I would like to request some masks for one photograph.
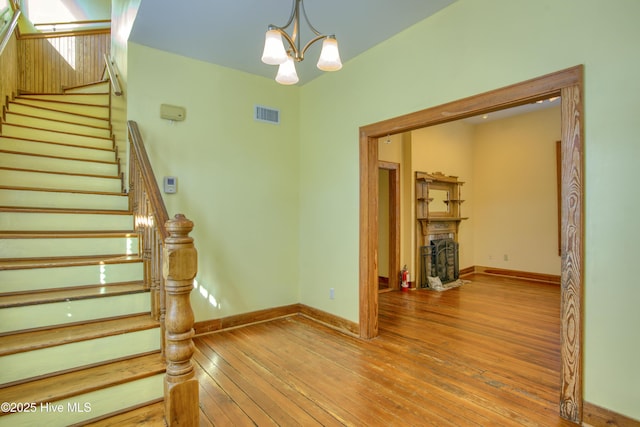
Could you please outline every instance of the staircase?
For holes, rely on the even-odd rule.
[[[144,270],[128,196],[125,192],[109,121],[109,82],[100,83],[54,95],[21,95],[6,105],[1,124],[0,142],[0,402],[11,402],[0,413],[0,426],[62,426],[104,421],[114,416],[135,424],[129,411],[145,412],[148,421],[149,406],[162,408],[165,365],[160,354],[161,334],[158,322],[151,318],[149,291],[143,280]]]

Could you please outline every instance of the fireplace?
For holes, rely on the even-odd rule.
[[[443,238],[430,241],[430,245],[421,247],[421,285],[424,288],[429,287],[428,277],[438,277],[443,285],[444,284],[455,281],[459,278],[458,249],[458,243],[451,238]]]
[[[415,196],[417,225],[415,242],[417,286],[434,290],[450,289],[459,282],[459,249],[458,245],[460,225],[462,221],[469,218],[462,216],[462,205],[464,201],[461,196],[461,188],[464,183],[455,176],[448,176],[439,172],[429,173],[417,171]]]

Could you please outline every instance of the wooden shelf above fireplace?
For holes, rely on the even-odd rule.
[[[468,217],[430,217],[428,218],[417,218],[418,221],[431,222],[450,222],[448,221],[456,222],[460,222],[460,221],[468,219]]]

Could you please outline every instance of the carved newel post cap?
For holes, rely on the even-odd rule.
[[[176,214],[174,219],[168,220],[165,225],[169,235],[165,241],[163,269],[163,274],[166,279],[170,279],[174,281],[179,281],[190,280],[194,278],[197,272],[197,252],[193,244],[193,238],[188,236],[189,232],[193,229],[194,224],[182,214]],[[174,288],[179,288],[184,287],[186,291],[191,289],[190,285],[186,284],[179,285],[169,280],[165,285],[168,293],[172,292]]]
[[[189,233],[193,230],[194,224],[193,222],[186,218],[184,214],[175,214],[174,219],[170,219],[166,222],[165,226],[170,235],[170,238],[182,238],[187,237]]]

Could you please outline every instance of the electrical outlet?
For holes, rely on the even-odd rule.
[[[335,297],[335,293],[334,288],[330,288],[329,293],[329,298],[333,300]]]

